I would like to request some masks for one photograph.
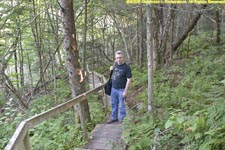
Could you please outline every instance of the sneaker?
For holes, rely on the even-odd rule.
[[[107,121],[107,124],[110,124],[118,121],[118,119],[113,120],[111,119]]]

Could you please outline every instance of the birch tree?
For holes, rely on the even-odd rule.
[[[153,71],[152,64],[153,66],[152,62],[153,64],[152,57],[153,59],[152,54],[153,54],[152,51],[150,43],[150,39],[151,35],[150,30],[150,9],[148,4],[146,7],[146,12],[147,20],[146,27],[147,31],[146,29],[147,39],[147,57],[148,63],[147,61],[148,65],[148,111],[151,112],[152,110],[153,93],[153,76],[152,78]]]

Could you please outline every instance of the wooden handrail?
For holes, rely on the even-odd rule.
[[[21,122],[19,126],[17,128],[12,137],[8,143],[4,150],[30,150],[29,140],[28,133],[29,128],[33,128],[36,125],[63,112],[64,112],[69,109],[74,105],[80,103],[88,98],[86,97],[98,91],[102,90],[103,86],[104,88],[105,83],[93,89],[83,94],[82,94],[75,98],[61,104],[35,116],[25,120]]]

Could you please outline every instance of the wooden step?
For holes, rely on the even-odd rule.
[[[91,135],[92,137],[92,138],[86,146],[85,148],[100,150],[118,150],[123,149],[122,146],[121,142],[122,126],[123,125],[117,122],[116,123],[108,124],[100,124],[96,125],[95,129],[93,130]]]
[[[88,149],[78,148],[74,148],[74,150],[96,150],[94,149]]]

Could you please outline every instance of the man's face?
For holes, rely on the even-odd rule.
[[[121,54],[116,54],[115,57],[116,61],[119,65],[124,63],[124,56]]]

